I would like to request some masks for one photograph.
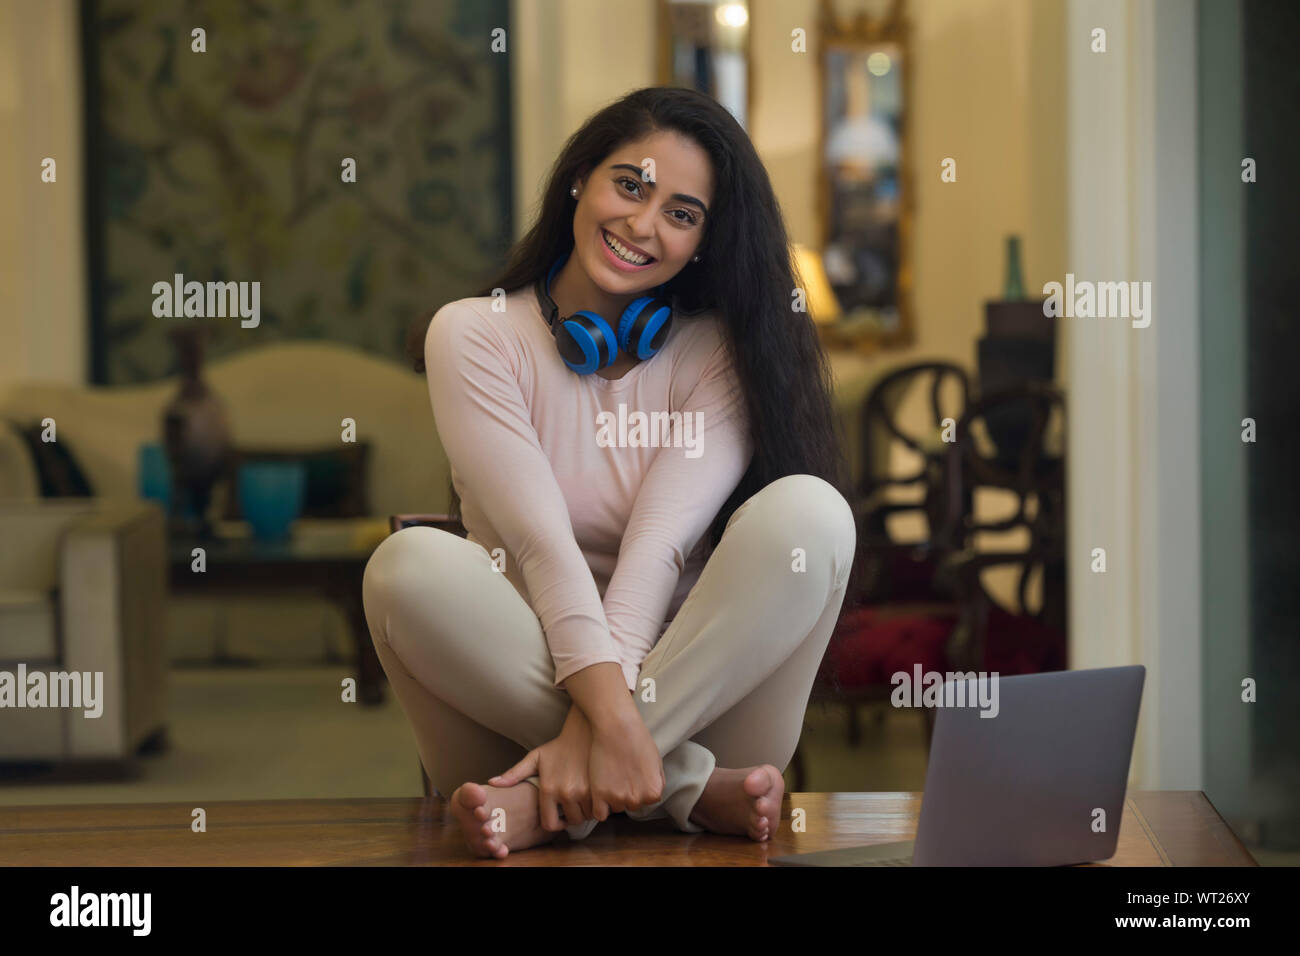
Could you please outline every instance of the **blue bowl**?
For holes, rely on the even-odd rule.
[[[267,462],[263,463],[246,463],[240,467],[237,480],[239,504],[244,518],[251,523],[254,536],[263,539],[282,539],[288,537],[292,522],[300,516],[303,505],[305,469],[301,462]]]

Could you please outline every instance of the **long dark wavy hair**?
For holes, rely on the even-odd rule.
[[[685,88],[653,87],[636,90],[594,114],[566,143],[551,170],[536,223],[511,249],[506,267],[474,296],[491,296],[495,288],[509,292],[530,285],[574,245],[573,222],[577,202],[568,189],[603,163],[620,146],[660,132],[673,132],[691,139],[709,155],[713,166],[714,198],[704,239],[696,252],[702,261],[689,263],[665,285],[678,315],[712,309],[722,320],[730,353],[745,394],[755,452],[751,464],[710,527],[708,553],[717,545],[728,520],[739,505],[777,478],[802,473],[821,477],[852,501],[847,464],[835,429],[830,368],[808,312],[792,310],[793,289],[800,287],[782,214],[766,171],[746,133],[727,110],[706,94]],[[424,374],[423,342],[431,312],[412,326],[406,349],[416,371]],[[459,515],[460,502],[452,487],[452,513]]]

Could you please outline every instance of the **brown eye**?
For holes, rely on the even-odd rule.
[[[686,218],[680,218],[674,215],[673,218],[680,223],[690,225],[697,225],[700,219],[699,215],[689,210],[683,209],[678,209],[670,211],[673,213],[683,213]],[[632,184],[639,190],[642,186],[639,182],[628,177],[621,177],[615,181],[621,186],[628,183]],[[633,195],[639,196],[639,192]]]

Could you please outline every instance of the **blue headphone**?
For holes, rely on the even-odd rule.
[[[562,320],[549,291],[551,279],[571,254],[567,251],[550,269],[544,280],[537,279],[535,289],[538,300],[561,357],[568,368],[579,374],[590,374],[615,362],[621,349],[643,360],[652,357],[661,348],[672,324],[672,310],[668,302],[659,296],[664,286],[656,287],[653,294],[637,298],[627,306],[619,320],[616,333],[602,316],[589,310],[581,310]]]

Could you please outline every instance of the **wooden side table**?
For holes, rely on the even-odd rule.
[[[310,593],[334,602],[343,611],[355,643],[359,701],[368,707],[383,703],[385,678],[369,634],[362,601],[362,582],[365,565],[377,544],[388,533],[384,519],[336,520],[304,519],[294,523],[292,537],[282,541],[265,541],[252,536],[245,522],[216,522],[216,538],[172,537],[169,541],[169,589],[173,594],[265,594]],[[205,548],[206,570],[202,572],[192,570],[195,548]]]

